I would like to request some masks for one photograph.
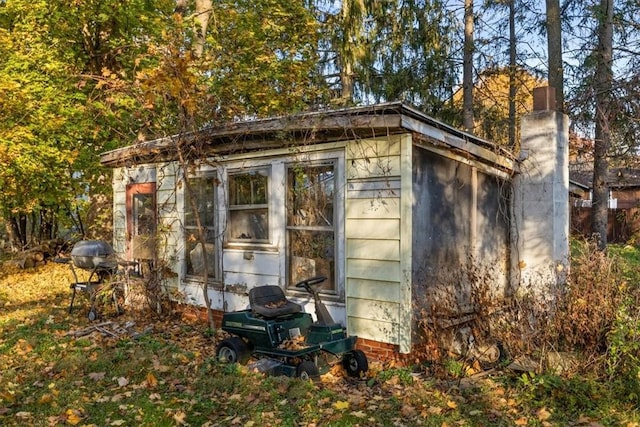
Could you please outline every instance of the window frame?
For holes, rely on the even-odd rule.
[[[300,293],[299,289],[295,288],[295,284],[291,274],[292,263],[291,254],[291,233],[296,231],[309,232],[331,232],[333,239],[333,277],[329,278],[333,283],[333,289],[320,291],[323,296],[329,300],[338,301],[344,301],[344,287],[339,280],[344,275],[341,271],[343,267],[340,263],[340,249],[339,240],[342,235],[341,230],[342,224],[339,210],[343,204],[340,200],[339,186],[341,182],[340,171],[340,158],[335,157],[311,160],[286,162],[284,170],[285,178],[285,191],[284,228],[286,245],[285,250],[285,269],[287,288],[287,292]],[[289,171],[301,165],[311,169],[324,166],[331,166],[333,170],[332,213],[331,226],[307,225],[289,225],[289,217],[290,201],[289,196],[290,186]]]
[[[239,169],[227,169],[226,189],[227,193],[225,209],[226,213],[226,227],[224,235],[225,246],[242,248],[253,247],[263,247],[270,246],[272,242],[273,230],[274,224],[273,224],[271,200],[272,191],[271,187],[273,173],[271,165],[259,165],[254,167]],[[255,211],[258,210],[266,210],[266,238],[235,238],[231,236],[233,212],[240,212]],[[232,204],[233,197],[232,190],[232,177],[244,175],[255,175],[253,174],[264,176],[266,180],[264,186],[265,196],[264,194],[265,203],[256,203]],[[252,199],[255,195],[251,193]]]
[[[220,210],[219,185],[219,174],[215,171],[208,171],[204,172],[199,172],[187,176],[183,176],[183,179],[191,181],[204,181],[211,180],[212,184],[211,193],[213,196],[213,211],[210,216],[212,225],[203,225],[213,235],[214,251],[213,253],[214,261],[212,266],[213,272],[209,271],[209,275],[207,279],[208,286],[215,286],[220,284],[222,280],[220,261],[221,257],[220,224],[219,214]],[[197,282],[202,283],[202,275],[190,273],[188,271],[189,256],[188,255],[188,238],[189,230],[193,230],[197,231],[197,224],[187,225],[188,213],[191,209],[187,187],[188,186],[184,185],[183,196],[183,216],[182,220],[184,251],[184,277],[186,281]]]

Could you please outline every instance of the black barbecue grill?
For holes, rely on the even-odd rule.
[[[70,258],[56,258],[56,262],[69,264],[75,281],[69,285],[72,293],[68,312],[72,311],[77,291],[85,293],[89,299],[90,307],[88,314],[89,319],[93,321],[98,318],[98,305],[112,304],[116,314],[122,314],[124,310],[123,306],[129,268],[136,265],[136,262],[119,260],[112,247],[106,242],[98,240],[83,240],[76,243],[71,250]],[[76,268],[89,272],[88,280],[79,280]]]

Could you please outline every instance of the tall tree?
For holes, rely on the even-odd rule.
[[[343,104],[347,98],[354,103],[402,100],[413,103],[436,116],[441,116],[445,100],[450,99],[457,78],[456,62],[451,58],[456,51],[454,27],[456,23],[454,13],[446,7],[442,0],[409,0],[405,1],[347,0],[338,3],[320,0],[314,3],[313,9],[322,27],[322,38],[318,44],[323,60],[320,66],[330,84],[334,84],[334,99],[339,98]]]
[[[558,111],[564,112],[564,78],[563,65],[562,42],[561,19],[560,4],[559,0],[546,0],[546,21],[548,56],[548,75],[549,85],[555,89],[556,97],[556,104]]]
[[[343,0],[340,15],[338,35],[337,39],[338,51],[338,62],[341,86],[339,102],[342,104],[351,104],[353,101],[355,85],[355,67],[362,59],[364,51],[364,37],[363,30],[366,12],[363,0]]]
[[[484,103],[489,97],[502,98],[495,107],[496,110],[504,110],[508,116],[490,114],[490,116],[484,116],[487,112],[485,104],[482,110],[476,109],[476,131],[487,135],[487,129],[496,129],[496,126],[502,126],[506,136],[498,135],[494,137],[503,145],[507,139],[510,147],[518,147],[518,121],[521,113],[530,109],[529,105],[523,106],[518,104],[525,98],[521,92],[523,88],[531,89],[528,79],[523,80],[523,76],[532,76],[538,73],[532,66],[531,56],[539,53],[527,50],[533,29],[540,24],[535,19],[538,3],[526,0],[486,0],[476,14],[478,22],[475,43],[476,47],[474,66],[479,70],[476,90],[485,85],[487,76],[505,73],[508,78],[505,89],[493,95],[484,93],[477,95],[482,98],[478,104]],[[500,117],[499,122],[490,125],[488,117]]]
[[[508,133],[509,145],[511,147],[516,147],[517,143],[516,138],[517,123],[516,122],[516,104],[517,82],[517,76],[516,74],[518,70],[517,61],[516,17],[515,0],[508,0],[509,16],[509,96],[508,101],[509,109]]]
[[[474,15],[473,0],[465,0],[464,7],[464,38],[463,61],[463,126],[468,132],[473,132],[474,128],[473,93],[473,65],[474,43]]]
[[[594,82],[596,117],[595,117],[593,185],[592,234],[597,237],[598,249],[605,250],[607,242],[607,235],[609,192],[608,180],[609,166],[608,155],[612,137],[612,126],[614,113],[612,100],[613,90],[613,0],[600,0],[600,5],[598,13],[598,43],[594,58],[597,64]]]

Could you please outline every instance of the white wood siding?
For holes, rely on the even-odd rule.
[[[222,264],[224,267],[224,282],[225,286],[241,286],[246,288],[247,292],[252,288],[256,286],[269,285],[280,285],[280,252],[274,252],[225,249]]]
[[[347,316],[350,333],[365,338],[399,345],[402,352],[409,352],[411,327],[404,312],[410,312],[412,308],[405,306],[408,294],[410,302],[410,284],[404,273],[408,260],[410,265],[411,242],[410,203],[404,199],[411,197],[411,135],[399,135],[386,138],[353,141],[347,144],[346,155],[347,190],[345,231],[346,239],[346,278]]]
[[[158,251],[157,255],[161,263],[177,275],[169,279],[165,279],[165,286],[178,288],[178,276],[181,272],[181,265],[179,253],[184,250],[182,227],[181,226],[181,215],[179,214],[177,202],[177,174],[178,166],[176,162],[158,164],[156,170],[156,197],[158,221],[158,230],[157,234],[158,238]]]
[[[156,166],[146,164],[128,168],[123,167],[114,169],[113,178],[113,246],[116,253],[123,258],[127,258],[126,249],[126,185],[132,183],[139,183],[156,182]]]
[[[114,249],[119,256],[124,256],[126,249],[126,193],[125,168],[115,168],[113,174],[113,245]]]

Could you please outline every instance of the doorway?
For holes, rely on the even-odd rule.
[[[130,184],[126,188],[127,242],[127,255],[130,260],[134,260],[139,262],[140,273],[143,274],[146,267],[150,267],[153,263],[156,254],[155,245],[157,215],[156,214],[156,201],[155,194],[156,186],[155,182]]]

